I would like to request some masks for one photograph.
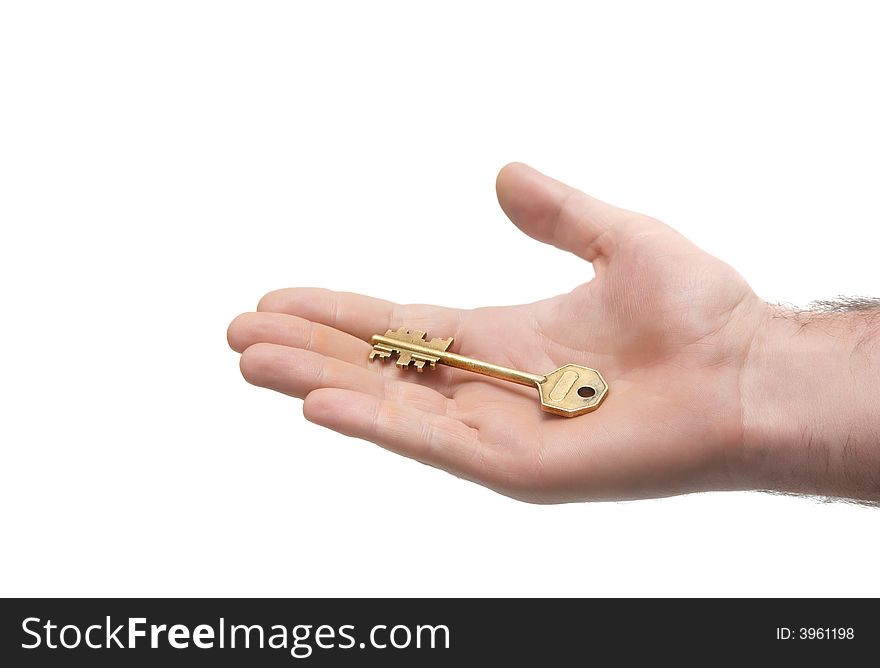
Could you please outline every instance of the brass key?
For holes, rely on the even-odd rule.
[[[528,386],[533,386],[538,389],[543,410],[566,417],[573,417],[593,411],[600,405],[607,393],[607,384],[597,370],[574,364],[567,364],[545,375],[533,374],[474,359],[447,351],[454,338],[434,338],[428,341],[425,332],[402,327],[397,330],[389,330],[383,335],[372,335],[371,340],[373,348],[369,356],[369,360],[389,358],[393,353],[397,353],[396,366],[406,368],[411,364],[421,373],[427,363],[433,369],[437,363]]]

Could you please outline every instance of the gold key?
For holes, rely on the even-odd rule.
[[[567,364],[545,375],[533,374],[474,359],[447,351],[454,338],[434,338],[428,341],[425,332],[402,327],[395,331],[390,329],[383,335],[372,335],[371,340],[373,348],[369,356],[369,360],[389,358],[393,353],[397,353],[396,366],[406,368],[411,364],[421,373],[427,363],[433,369],[438,362],[445,365],[528,386],[533,386],[538,389],[543,410],[566,417],[573,417],[593,411],[600,405],[607,393],[607,384],[597,370],[574,364]]]

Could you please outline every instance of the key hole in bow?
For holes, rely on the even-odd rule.
[[[595,388],[591,386],[582,386],[577,390],[577,394],[581,397],[586,398],[590,398],[595,396],[596,392]]]

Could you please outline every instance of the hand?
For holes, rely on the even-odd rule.
[[[755,399],[770,387],[778,400],[764,402],[772,408],[787,402],[770,353],[795,336],[732,268],[704,252],[660,221],[610,206],[515,162],[499,172],[496,191],[503,210],[524,233],[577,255],[594,266],[595,277],[569,293],[527,305],[461,310],[421,305],[400,305],[359,295],[308,288],[279,290],[263,297],[256,313],[241,314],[229,327],[230,346],[241,354],[241,371],[248,382],[304,399],[305,418],[350,436],[356,436],[523,500],[546,502],[653,497],[703,490],[763,488],[834,492],[805,482],[809,467],[790,452],[805,435],[798,415],[779,419],[791,428],[779,427]],[[570,362],[600,369],[609,384],[609,393],[599,410],[570,420],[541,412],[535,390],[444,367],[420,375],[368,360],[370,335],[403,325],[456,339],[457,352],[522,370],[543,373]],[[498,330],[506,332],[503,349],[495,343]]]

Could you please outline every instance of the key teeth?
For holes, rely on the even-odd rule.
[[[445,352],[453,342],[453,338],[451,337],[445,339],[441,338],[434,338],[429,342],[427,342],[427,345],[432,348]]]
[[[427,341],[427,332],[420,330],[410,330],[405,327],[401,327],[396,330],[387,329],[385,336],[405,343],[415,343],[428,346],[438,350],[445,351],[453,341],[453,336],[445,339],[437,337]]]
[[[431,369],[435,369],[437,360],[434,356],[410,351],[406,349],[407,343],[415,344],[445,353],[453,341],[452,337],[444,339],[436,337],[428,341],[426,332],[421,330],[410,330],[405,327],[401,327],[396,330],[388,329],[384,337],[400,342],[399,347],[388,343],[375,343],[369,357],[371,361],[377,358],[382,359],[390,358],[395,352],[397,355],[396,366],[401,369],[407,368],[411,365],[421,374],[428,363]]]
[[[388,329],[385,336],[391,338],[406,342],[407,341],[415,343],[418,342],[424,342],[426,336],[426,332],[419,330],[410,330],[403,326],[396,330]]]
[[[377,358],[383,360],[388,358],[392,355],[392,350],[378,344],[374,346],[369,355],[369,361],[372,361]]]

